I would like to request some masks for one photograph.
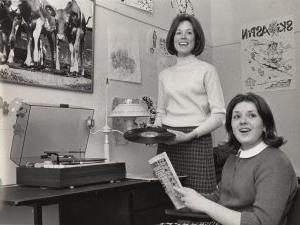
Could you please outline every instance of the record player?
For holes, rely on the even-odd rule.
[[[104,162],[106,159],[98,158],[86,158],[85,154],[90,132],[87,122],[93,118],[94,110],[92,109],[76,107],[70,107],[67,105],[47,105],[23,103],[17,113],[16,123],[14,126],[14,132],[11,149],[10,159],[19,166],[16,169],[16,184],[23,185],[56,188],[62,188],[83,185],[120,180],[125,178],[126,170],[124,162]]]

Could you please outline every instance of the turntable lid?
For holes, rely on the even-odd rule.
[[[45,152],[56,152],[62,155],[70,154],[71,153],[78,158],[84,156],[86,149],[90,132],[87,126],[87,118],[93,118],[94,109],[74,107],[69,107],[65,105],[61,107],[58,105],[43,105],[23,103],[17,115],[16,123],[14,126],[14,133],[13,137],[10,157],[13,162],[20,166],[24,165],[28,162],[34,163],[43,161],[40,156],[45,154]]]

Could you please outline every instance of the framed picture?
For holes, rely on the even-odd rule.
[[[114,24],[109,27],[108,34],[108,52],[109,62],[108,67],[109,75],[109,79],[128,82],[140,83],[142,82],[140,66],[140,62],[138,34],[134,31],[130,32],[130,28]]]
[[[93,72],[94,56],[93,38],[94,36],[94,21],[95,5],[94,0],[28,0],[24,1],[18,0],[12,1],[0,0],[0,81],[21,84],[85,92],[93,93],[94,70]]]

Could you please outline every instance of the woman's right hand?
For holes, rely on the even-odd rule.
[[[175,191],[182,195],[181,199],[184,203],[186,207],[187,207],[193,211],[206,213],[208,215],[220,223],[226,225],[240,225],[241,223],[241,212],[230,209],[223,206],[206,198],[199,193],[194,190],[190,188],[182,187],[183,188],[178,188],[174,187]]]
[[[193,211],[204,212],[208,199],[207,199],[199,193],[193,189],[185,187],[180,188],[174,187],[175,191],[182,195],[181,199],[185,205]]]

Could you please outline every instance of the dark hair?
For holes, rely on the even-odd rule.
[[[199,22],[194,16],[185,14],[178,14],[173,20],[166,39],[166,47],[168,51],[171,55],[177,55],[177,50],[175,49],[174,42],[174,37],[177,29],[180,23],[184,21],[189,21],[192,25],[195,36],[195,44],[194,48],[191,53],[196,56],[200,55],[203,51],[205,46],[205,38],[203,30],[200,23]]]
[[[253,93],[248,93],[244,94],[239,94],[234,97],[227,106],[226,117],[225,127],[227,131],[228,135],[228,141],[226,145],[233,147],[237,150],[239,149],[241,144],[238,141],[234,136],[231,123],[233,110],[238,103],[245,102],[251,102],[255,105],[258,112],[262,120],[266,130],[263,132],[262,137],[263,141],[268,145],[274,147],[279,147],[285,143],[284,138],[277,136],[276,126],[272,112],[269,106],[265,100],[260,96]]]

